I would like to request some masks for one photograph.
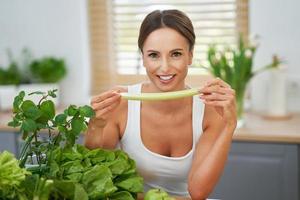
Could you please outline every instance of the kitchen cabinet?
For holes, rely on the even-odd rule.
[[[295,144],[269,143],[245,142],[233,142],[231,150],[229,155],[227,164],[224,170],[223,174],[214,191],[211,195],[211,198],[215,198],[225,200],[270,200],[299,200],[300,164],[300,154],[299,145]]]
[[[18,157],[20,153],[20,151],[24,142],[21,137],[23,137],[18,132],[8,131],[2,131],[0,128],[0,152],[6,150],[14,154]],[[80,136],[76,142],[76,143],[81,144],[83,144],[84,136],[85,135],[80,135]],[[43,134],[39,137],[43,140],[47,140],[47,134]]]
[[[222,175],[215,189],[209,198],[228,200],[300,200],[300,114],[295,114],[290,120],[268,120],[256,114],[248,113],[245,117],[246,125],[235,132],[232,145],[226,166]],[[11,117],[9,115],[0,113],[0,150],[8,150],[17,154],[21,141],[20,136],[15,129],[5,126]],[[83,136],[82,134],[77,142],[83,144]]]
[[[17,136],[18,135],[12,132],[0,132],[0,150],[1,152],[5,150],[6,150],[16,155],[18,151]]]

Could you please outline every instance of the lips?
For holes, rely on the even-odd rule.
[[[157,75],[157,76],[160,80],[162,83],[168,83],[172,81],[175,76],[175,74],[171,75]]]

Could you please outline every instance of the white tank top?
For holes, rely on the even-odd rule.
[[[126,129],[119,145],[120,145],[121,149],[128,153],[131,158],[135,160],[138,172],[144,179],[144,192],[145,192],[152,188],[161,188],[167,191],[171,195],[178,196],[189,197],[187,181],[189,170],[190,170],[196,145],[202,132],[202,122],[204,111],[204,105],[200,99],[194,95],[193,100],[192,124],[193,128],[193,143],[192,148],[186,155],[179,157],[170,157],[161,155],[151,151],[145,147],[142,141],[140,131],[140,101],[128,100],[128,112]],[[141,84],[128,86],[128,93],[133,94],[137,94],[141,92]]]

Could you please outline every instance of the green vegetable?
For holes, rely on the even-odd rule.
[[[125,199],[134,199],[134,197],[139,192],[143,192],[143,180],[137,173],[135,163],[132,159],[129,158],[127,154],[120,150],[115,151],[99,149],[89,150],[80,145],[75,145],[71,148],[62,149],[58,147],[53,151],[52,160],[49,161],[50,171],[47,177],[57,180],[61,184],[55,184],[55,187],[59,187],[57,190],[70,195],[68,197],[75,192],[74,184],[77,183],[81,185],[84,194],[90,199],[102,199],[108,197],[112,199],[118,199],[121,194],[127,195]]]
[[[48,97],[55,97],[55,90],[46,93],[38,91],[30,94],[41,95],[40,101],[36,104],[30,100],[26,100],[26,95],[24,91],[20,92],[14,99],[13,107],[14,113],[13,120],[9,122],[9,126],[20,127],[20,131],[23,135],[25,142],[21,151],[20,164],[21,168],[25,166],[33,175],[27,176],[20,187],[24,190],[24,194],[27,197],[20,200],[35,199],[43,200],[50,199],[96,200],[100,199],[123,200],[132,200],[137,198],[137,193],[143,192],[143,179],[137,173],[136,166],[134,160],[130,159],[126,153],[120,150],[110,150],[98,149],[90,150],[81,145],[74,144],[79,135],[86,130],[89,118],[93,117],[95,113],[91,107],[87,106],[78,107],[74,105],[70,105],[63,113],[56,115],[54,104]],[[41,130],[46,130],[47,134],[47,140],[43,140],[39,139]]]
[[[125,93],[121,93],[121,97],[128,100],[135,100],[150,101],[169,100],[182,98],[197,95],[199,90],[194,88],[192,89],[177,91],[170,92],[154,93],[143,93],[134,95],[132,94]]]
[[[12,199],[17,198],[21,199],[23,190],[20,186],[20,185],[25,179],[26,175],[28,175],[31,173],[21,168],[20,169],[18,161],[14,156],[14,155],[6,151],[5,151],[0,154],[0,199]]]
[[[144,200],[175,200],[175,199],[169,196],[167,192],[162,189],[158,189],[157,188],[153,189],[150,189],[145,195]]]

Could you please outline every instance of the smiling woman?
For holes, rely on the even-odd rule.
[[[248,34],[248,0],[223,0],[217,1],[203,0],[199,1],[191,0],[172,0],[148,1],[132,0],[128,1],[118,0],[90,0],[89,3],[89,16],[91,49],[92,83],[91,83],[93,95],[104,91],[108,88],[114,85],[131,84],[146,80],[145,70],[142,64],[141,56],[136,44],[139,30],[138,29],[144,17],[150,12],[155,9],[178,9],[183,11],[190,17],[194,24],[195,32],[197,38],[194,49],[193,63],[189,69],[189,75],[187,78],[187,83],[192,86],[198,86],[199,81],[209,78],[208,73],[198,66],[207,65],[207,58],[206,51],[210,43],[215,43],[217,47],[223,48],[227,44],[231,46],[236,46],[238,33],[242,33],[246,38]]]
[[[191,21],[186,14],[178,10],[156,10],[147,15],[141,25],[138,42],[143,61],[149,81],[123,87],[115,87],[92,98],[91,104],[96,113],[95,117],[90,120],[84,144],[91,149],[100,147],[111,149],[119,147],[135,160],[139,174],[144,178],[144,191],[154,188],[161,188],[173,196],[188,197],[195,199],[206,199],[216,185],[225,165],[236,123],[235,93],[226,83],[219,79],[214,79],[207,82],[199,88],[187,90],[188,86],[186,82],[188,67],[192,62],[195,39],[194,29]],[[162,98],[158,101],[145,101],[127,100],[121,97],[124,92],[132,96],[139,97],[155,95],[155,98]],[[167,101],[166,98],[171,94],[172,98]]]

